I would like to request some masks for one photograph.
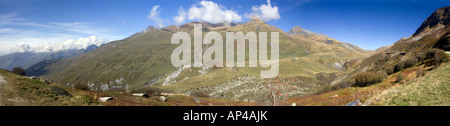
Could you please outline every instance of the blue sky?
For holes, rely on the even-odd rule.
[[[73,42],[80,42],[91,41],[84,39],[93,36],[100,41],[109,41],[122,39],[142,30],[151,25],[156,27],[189,22],[199,20],[213,21],[209,18],[198,17],[189,18],[191,8],[202,9],[202,0],[0,0],[0,46],[0,54],[8,53],[13,48],[20,44],[43,47],[42,43],[51,43]],[[438,8],[450,5],[450,1],[446,0],[291,0],[287,1],[279,0],[272,0],[269,9],[277,8],[277,12],[269,11],[266,22],[287,31],[296,25],[314,32],[321,33],[338,40],[356,45],[364,49],[374,49],[391,44],[403,37],[407,37],[414,33],[421,23]],[[219,11],[228,12],[224,15],[234,15],[240,17],[229,19],[233,21],[241,22],[248,21],[251,14],[263,17],[265,13],[262,5],[268,5],[267,0],[213,0],[210,2],[219,6]],[[181,6],[187,15],[182,22],[175,22],[174,17],[179,16]],[[153,8],[157,13],[151,17]],[[261,7],[259,12],[251,8],[257,8]]]

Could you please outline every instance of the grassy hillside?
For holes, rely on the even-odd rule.
[[[449,87],[448,70],[448,57],[444,50],[447,50],[448,44],[448,36],[450,29],[448,22],[450,14],[450,7],[445,7],[437,10],[427,18],[412,36],[400,39],[392,45],[378,49],[376,53],[366,58],[349,61],[344,65],[347,70],[334,79],[332,83],[317,92],[318,95],[294,98],[284,101],[286,105],[294,103],[298,105],[344,105],[358,99],[365,105],[448,105],[449,92],[448,87]],[[442,66],[442,63],[447,60]]]
[[[303,97],[292,98],[284,101],[279,101],[285,105],[291,105],[293,102],[300,106],[343,106],[358,99],[363,103],[360,105],[367,106],[367,105],[374,106],[415,106],[419,105],[432,106],[446,106],[450,105],[449,98],[450,100],[450,82],[448,73],[450,72],[450,61],[448,61],[436,68],[432,66],[427,66],[424,64],[417,64],[416,66],[409,68],[388,76],[388,77],[381,82],[365,87],[351,87],[339,90],[331,91],[319,94]],[[404,79],[398,81],[399,74]],[[418,74],[424,74],[424,76],[418,76]],[[420,71],[425,71],[430,70],[423,73]]]
[[[252,103],[240,101],[234,101],[219,99],[215,99],[199,97],[192,97],[181,95],[171,95],[167,96],[168,102],[164,102],[158,99],[160,96],[151,96],[150,98],[136,97],[129,93],[108,91],[110,92],[99,92],[75,89],[55,84],[48,84],[42,81],[31,79],[11,73],[11,72],[0,69],[0,106],[242,106],[257,105],[260,103]],[[99,102],[97,99],[101,97],[112,97],[113,100],[105,102]]]
[[[382,95],[377,98],[380,99],[376,101],[371,105],[394,106],[449,106],[450,104],[450,61],[443,65],[443,66],[432,71],[424,76],[425,77],[415,79],[409,82],[404,86],[394,88]]]
[[[295,91],[299,93],[292,96],[307,95],[313,93],[315,89],[325,85],[343,70],[343,64],[349,60],[366,57],[369,54],[353,45],[336,41],[332,43],[327,43],[303,37],[295,37],[288,34],[275,26],[269,25],[261,20],[256,19],[245,23],[233,25],[216,25],[200,22],[194,22],[179,26],[170,26],[160,29],[150,27],[123,40],[112,42],[102,46],[90,52],[71,58],[61,60],[46,67],[49,74],[42,76],[45,78],[63,85],[72,86],[75,84],[84,84],[89,86],[91,90],[97,91],[120,90],[124,92],[137,88],[149,86],[157,87],[172,92],[185,94],[195,90],[205,91],[212,95],[220,93],[213,98],[222,98],[243,100],[248,99],[252,101],[256,101],[256,96],[255,92],[261,92],[260,89],[265,89],[265,87],[250,89],[253,91],[245,91],[245,87],[235,85],[230,87],[223,87],[227,89],[233,88],[236,92],[248,92],[240,97],[233,93],[215,92],[209,92],[214,89],[221,88],[229,82],[234,82],[238,83],[240,77],[259,77],[260,72],[264,68],[219,68],[215,67],[209,68],[204,67],[200,68],[191,67],[184,69],[175,68],[171,65],[170,58],[170,54],[179,45],[171,45],[170,41],[172,34],[178,31],[184,31],[190,34],[193,40],[193,24],[200,23],[203,25],[203,34],[209,31],[215,31],[220,33],[225,39],[225,32],[242,32],[246,33],[252,31],[256,33],[263,32],[279,32],[280,62],[280,70],[278,76],[280,79],[289,80],[294,79],[298,81],[288,83],[289,85],[303,87],[309,90]],[[252,84],[261,83],[266,83],[268,80],[260,79],[255,79]],[[212,45],[203,45],[204,49]],[[246,55],[248,60],[248,48]]]
[[[65,88],[57,85],[50,85],[44,82],[37,80],[29,79],[25,77],[14,74],[4,70],[0,70],[0,75],[4,81],[4,83],[0,84],[0,100],[1,106],[81,106],[98,105],[100,104],[91,98],[81,95],[76,94]]]

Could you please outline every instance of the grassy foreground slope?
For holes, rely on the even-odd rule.
[[[380,97],[379,100],[372,105],[402,106],[450,106],[450,63],[448,62],[441,67],[434,70],[424,76],[425,77],[415,79],[407,83],[405,86],[393,88],[392,91],[388,92]]]
[[[56,84],[48,84],[42,81],[26,78],[28,77],[17,75],[5,70],[0,69],[0,106],[231,106],[229,105],[236,106],[257,105],[256,103],[252,103],[240,101],[233,101],[227,100],[196,97],[191,97],[180,95],[167,96],[168,102],[164,102],[158,99],[160,96],[153,96],[149,98],[136,97],[129,93],[119,92],[102,92],[82,90],[69,88]],[[112,97],[113,100],[102,102],[97,101],[101,97]]]
[[[448,74],[450,71],[450,61],[447,61],[437,68],[431,67],[424,64],[418,64],[413,67],[405,69],[389,76],[382,82],[366,87],[351,87],[343,89],[310,96],[293,98],[283,101],[282,105],[290,105],[294,103],[301,106],[342,106],[358,99],[362,102],[361,106],[423,106],[450,106],[450,78]],[[417,76],[419,70],[432,70],[426,72],[424,76],[420,77]],[[397,79],[400,74],[404,79],[400,81]]]
[[[55,85],[50,85],[44,82],[37,80],[29,79],[23,76],[17,75],[5,70],[0,70],[0,74],[2,81],[0,85],[0,105],[3,106],[80,106],[99,105],[99,103],[89,97],[85,96],[81,94],[76,94],[62,87]]]

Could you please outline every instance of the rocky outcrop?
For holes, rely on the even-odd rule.
[[[414,36],[415,36],[419,34],[436,26],[441,25],[447,26],[448,25],[450,21],[448,18],[450,15],[450,6],[448,6],[436,10],[433,14],[426,19],[416,31],[413,35]]]

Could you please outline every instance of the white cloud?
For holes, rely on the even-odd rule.
[[[183,7],[180,7],[178,11],[178,16],[174,17],[174,22],[175,20],[176,24],[180,24],[184,22],[186,19],[187,14],[184,10]]]
[[[72,49],[84,49],[91,45],[95,45],[98,46],[102,44],[107,42],[107,41],[100,39],[98,39],[95,35],[84,38],[83,37],[76,40],[70,39],[63,41],[64,42],[54,43],[48,42],[40,43],[34,46],[30,46],[30,45],[25,43],[21,43],[16,46],[16,48],[10,49],[10,53],[17,52],[54,52]]]
[[[0,33],[14,33],[18,31],[16,29],[8,28],[0,28]]]
[[[126,36],[114,34],[114,29],[109,27],[102,27],[96,26],[96,23],[92,22],[48,22],[40,23],[34,22],[24,18],[19,17],[19,13],[7,13],[5,14],[0,14],[0,52],[4,53],[8,53],[12,50],[19,50],[25,51],[27,46],[23,46],[18,49],[17,45],[20,43],[25,43],[29,45],[31,50],[40,50],[38,49],[34,49],[35,45],[42,45],[43,43],[58,42],[63,42],[69,39],[76,39],[85,37],[95,35],[96,38],[101,38],[107,40],[116,40],[121,39]],[[57,48],[64,48],[62,47],[58,47],[53,50],[60,50]],[[43,51],[49,51],[44,49],[43,49]],[[71,48],[66,46],[65,48]]]
[[[278,10],[278,6],[272,6],[270,2],[270,0],[267,0],[267,5],[265,4],[263,4],[259,6],[252,6],[252,12],[250,14],[246,14],[247,19],[248,18],[257,17],[265,21],[276,20],[280,19],[280,15]]]
[[[11,52],[28,52],[30,50],[30,46],[28,44],[24,43],[20,43],[19,46],[18,44],[16,48],[11,50]]]
[[[158,25],[159,28],[161,28],[165,25],[163,25],[163,20],[159,18],[159,15],[160,13],[158,9],[160,6],[158,5],[154,5],[156,6],[153,6],[151,11],[150,12],[149,16],[148,17],[149,19],[155,21]]]
[[[241,21],[242,17],[238,14],[232,10],[228,10],[224,7],[217,4],[211,1],[203,1],[199,2],[199,5],[193,5],[188,11],[188,19],[191,20],[197,20],[204,21],[212,23],[226,23],[236,21]]]

